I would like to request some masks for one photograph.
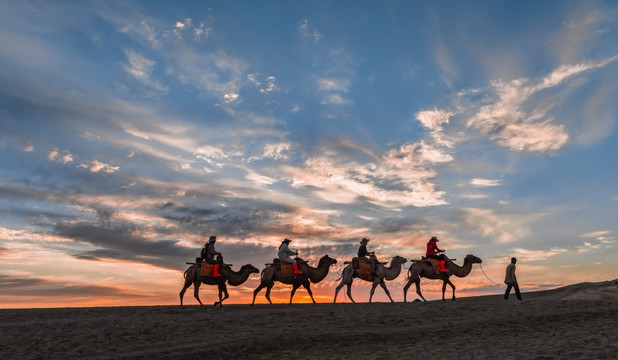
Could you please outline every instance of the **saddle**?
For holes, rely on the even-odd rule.
[[[358,257],[354,257],[351,262],[354,269],[358,270],[359,278],[369,281],[373,281],[373,272],[371,266],[371,264],[365,261],[361,261]]]
[[[294,272],[293,263],[282,261],[278,258],[274,258],[273,261],[272,266],[273,264],[276,268],[276,269],[281,271],[282,276],[295,276]],[[297,258],[297,263],[306,262],[302,260]],[[270,264],[265,264],[268,265]]]
[[[431,265],[433,268],[436,275],[446,274],[450,274],[447,272],[441,272],[440,269],[440,264],[441,260],[436,259],[432,258],[423,257],[422,260]],[[452,260],[454,259],[445,259],[445,264]]]
[[[195,266],[200,266],[200,275],[204,277],[212,277],[214,269],[214,265],[218,263],[215,262],[203,261],[200,262],[192,264]],[[220,263],[220,269],[226,268],[230,268],[233,264]]]
[[[215,264],[204,261],[202,262],[201,263],[201,276],[212,276],[214,268],[214,265]]]

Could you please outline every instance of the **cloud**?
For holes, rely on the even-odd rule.
[[[279,142],[281,143],[269,144],[264,145],[264,151],[262,155],[263,158],[271,158],[275,160],[288,160],[289,156],[288,151],[289,153],[292,144],[285,142]]]
[[[318,84],[318,89],[322,91],[343,92],[348,92],[349,81],[344,79],[322,78],[317,80]]]
[[[73,161],[74,159],[72,154],[66,150],[62,151],[63,155],[59,158],[60,152],[56,149],[52,149],[47,155],[47,159],[50,161],[55,161],[60,162],[65,164]]]
[[[306,19],[304,19],[298,22],[298,30],[302,37],[311,39],[316,43],[320,41],[320,40],[324,38],[324,35],[319,32],[320,31],[314,29],[309,25],[309,21]]]
[[[477,178],[473,178],[475,179],[470,180],[470,184],[477,187],[487,187],[500,186],[501,184],[500,180],[496,180]]]
[[[234,93],[230,93],[228,94],[224,94],[223,98],[225,102],[229,104],[230,103],[236,102],[239,98],[239,94]]]
[[[47,155],[48,160],[51,161],[55,161],[57,156],[58,156],[58,149],[52,149]]]
[[[26,152],[30,152],[34,151],[34,147],[30,141],[26,140],[24,142],[23,151]]]
[[[332,94],[328,95],[322,99],[321,104],[325,104],[340,105],[352,104],[353,103],[351,100],[345,99],[340,95],[338,94]]]
[[[561,85],[568,79],[589,70],[603,67],[616,60],[618,55],[595,62],[584,62],[572,65],[561,65],[546,76],[536,81],[525,78],[521,78],[509,81],[498,80],[490,82],[494,93],[494,98],[490,100],[489,104],[480,106],[476,112],[467,122],[467,126],[478,130],[483,134],[488,136],[497,143],[514,151],[540,153],[556,151],[567,143],[569,136],[564,125],[555,123],[555,119],[547,113],[556,105],[552,97],[545,96],[543,92]]]
[[[480,232],[483,236],[489,238],[498,243],[509,243],[524,238],[529,232],[529,225],[525,224],[539,215],[502,215],[491,209],[469,208],[462,208],[463,213],[461,217],[463,223],[473,227],[476,231]]]
[[[158,82],[151,79],[152,70],[155,64],[155,62],[144,57],[143,55],[139,54],[133,50],[125,50],[125,54],[129,63],[123,67],[126,71],[146,87],[161,92],[167,92],[167,87],[162,85]]]
[[[451,116],[455,115],[455,113],[450,111],[435,108],[432,110],[427,110],[421,111],[416,114],[416,117],[425,128],[434,131],[442,131],[442,124],[448,124]]]
[[[490,197],[486,194],[473,193],[470,193],[466,194],[462,194],[458,195],[459,198],[468,199],[473,199],[471,200],[480,199],[484,199]]]
[[[267,86],[264,88],[260,89],[260,92],[263,93],[267,93],[272,92],[278,90],[277,85],[276,87],[275,82],[276,78],[273,76],[269,76],[266,78]]]
[[[573,14],[562,23],[563,26],[557,34],[551,38],[551,42],[563,62],[574,62],[584,54],[588,53],[598,45],[599,41],[605,36],[611,36],[611,27],[616,18],[616,10],[606,7],[601,8],[590,4],[579,4],[572,13]]]
[[[598,238],[606,236],[610,234],[611,232],[608,230],[600,230],[602,231],[598,231],[581,234],[580,237],[587,238]]]
[[[337,203],[350,203],[364,199],[371,204],[392,209],[408,206],[424,207],[444,204],[447,202],[443,198],[444,192],[436,190],[431,180],[437,174],[428,166],[452,161],[452,157],[435,147],[422,142],[401,145],[400,147],[391,149],[379,157],[358,145],[346,149],[360,159],[370,154],[371,159],[363,161],[350,158],[346,159],[346,155],[327,152],[322,155],[315,155],[306,160],[303,168],[287,168],[292,177],[294,186],[314,188],[317,195],[330,202]]]
[[[528,262],[533,261],[539,261],[546,260],[551,257],[564,253],[568,251],[568,249],[562,248],[554,248],[543,250],[531,250],[520,248],[514,248],[513,251],[513,257],[515,257],[519,260]]]
[[[69,298],[82,297],[142,297],[141,291],[133,291],[119,287],[96,285],[88,285],[69,283],[62,281],[38,277],[24,277],[0,274],[0,287],[6,289],[10,289],[11,296],[18,296],[65,297]]]
[[[349,81],[345,79],[325,78],[317,79],[318,90],[323,93],[321,104],[340,105],[345,105],[354,103],[352,101],[343,97],[342,94],[348,92]]]
[[[93,160],[88,163],[84,163],[77,166],[81,168],[85,168],[93,172],[99,172],[112,173],[120,169],[119,168],[118,166],[115,167],[101,162],[97,160]]]

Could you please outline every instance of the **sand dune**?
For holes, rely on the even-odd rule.
[[[526,294],[528,298],[532,299],[553,300],[610,300],[608,299],[618,300],[618,280],[613,280],[611,281],[579,283],[563,287],[557,289],[530,293]]]
[[[5,359],[247,359],[424,359],[428,357],[464,359],[615,359],[618,353],[618,288],[616,280],[598,283],[582,283],[548,291],[524,294],[524,301],[503,301],[499,295],[463,298],[454,301],[441,301],[402,303],[392,303],[261,305],[231,305],[220,308],[191,306],[184,310],[177,306],[0,310],[0,358]]]

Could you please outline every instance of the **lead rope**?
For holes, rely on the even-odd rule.
[[[482,271],[486,278],[491,282],[497,285],[502,285],[500,284],[499,284],[490,279],[485,272],[482,266],[482,264],[479,264]]]

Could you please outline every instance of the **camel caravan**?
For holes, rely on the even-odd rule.
[[[260,272],[257,268],[250,264],[242,265],[238,271],[232,270],[232,264],[226,264],[221,253],[215,250],[216,236],[211,236],[198,256],[184,273],[184,284],[180,294],[180,304],[184,309],[183,298],[186,291],[192,284],[194,288],[194,296],[202,307],[205,307],[199,297],[200,284],[216,285],[218,289],[218,300],[213,304],[221,306],[228,297],[227,285],[238,286],[246,282],[251,274],[260,274],[260,283],[254,291],[251,306],[254,306],[256,298],[262,289],[266,288],[265,297],[271,305],[270,293],[276,282],[292,285],[289,303],[291,305],[295,292],[302,286],[306,289],[313,303],[316,303],[310,285],[318,283],[326,278],[332,265],[338,261],[326,255],[322,256],[314,268],[308,262],[298,257],[298,252],[289,248],[290,239],[284,239],[278,249],[277,257]],[[362,238],[357,256],[344,262],[345,266],[338,280],[341,280],[335,290],[333,303],[336,303],[338,293],[345,285],[347,297],[354,302],[351,291],[353,280],[357,278],[371,283],[369,302],[371,302],[376,288],[379,284],[390,300],[394,302],[386,285],[386,281],[392,281],[401,275],[403,266],[408,260],[400,256],[394,256],[389,263],[378,261],[375,252],[367,251],[368,238]],[[420,284],[420,277],[442,281],[442,300],[445,300],[446,284],[452,287],[452,300],[455,300],[455,287],[450,280],[451,276],[464,277],[471,273],[472,265],[483,263],[480,258],[469,254],[465,258],[462,266],[457,265],[454,259],[449,259],[437,245],[438,239],[434,236],[428,241],[426,255],[419,259],[413,259],[407,273],[407,281],[403,289],[405,303],[407,300],[407,291],[413,282],[416,287],[416,292],[423,301],[427,301],[422,294]]]

